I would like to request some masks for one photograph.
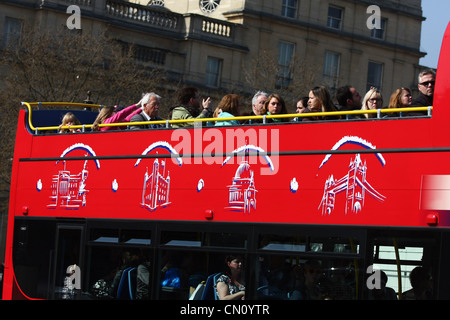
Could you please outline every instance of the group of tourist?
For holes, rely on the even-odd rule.
[[[398,88],[392,94],[386,107],[381,92],[376,88],[372,88],[362,97],[353,86],[344,86],[337,89],[335,93],[335,104],[328,89],[324,86],[317,86],[310,90],[308,95],[298,100],[295,111],[299,114],[315,113],[314,114],[294,118],[288,117],[269,117],[272,116],[288,114],[286,104],[283,98],[275,93],[270,95],[262,91],[258,91],[252,98],[252,110],[248,113],[242,112],[241,104],[239,96],[235,94],[227,94],[220,101],[214,111],[211,108],[211,98],[201,99],[197,87],[185,87],[178,92],[177,99],[178,105],[169,109],[168,120],[175,120],[170,123],[173,128],[192,126],[194,120],[204,118],[214,118],[218,120],[207,124],[219,126],[240,124],[242,122],[232,118],[239,116],[250,116],[246,123],[259,123],[263,122],[262,118],[257,116],[270,116],[265,119],[265,123],[278,122],[365,118],[377,117],[377,113],[352,113],[344,115],[338,111],[376,110],[385,108],[391,109],[427,106],[432,106],[436,73],[432,70],[428,69],[421,72],[418,77],[419,96],[413,100],[411,90],[407,88]],[[146,93],[138,103],[125,108],[119,106],[109,107],[102,107],[92,127],[92,131],[103,131],[123,129],[121,125],[101,126],[106,124],[123,123],[129,123],[128,127],[132,130],[165,127],[162,123],[151,124],[151,122],[163,120],[158,114],[161,97],[155,93]],[[62,122],[60,132],[75,132],[70,126],[81,124],[72,113],[67,113]],[[427,111],[410,111],[405,114],[410,116],[427,115]],[[385,116],[400,116],[397,111],[387,112]],[[324,112],[328,113],[322,116]]]
[[[354,87],[350,86],[344,86],[337,89],[335,93],[337,104],[334,104],[328,91],[325,87],[316,87],[309,92],[309,96],[301,99],[297,102],[297,113],[320,112],[369,110],[409,108],[418,107],[425,107],[433,105],[433,99],[435,80],[435,73],[431,68],[420,73],[418,77],[418,82],[419,96],[413,100],[411,89],[403,87],[397,89],[392,93],[387,106],[385,106],[382,94],[377,88],[372,88],[362,97]],[[369,113],[360,113],[348,114],[344,117],[348,119],[377,117],[377,113],[371,112]],[[414,116],[427,115],[427,111],[409,111],[403,114],[407,116]],[[400,116],[399,112],[387,112],[385,116]],[[303,121],[316,119],[320,117],[304,117]],[[332,116],[328,116],[328,118],[340,118],[339,114]]]

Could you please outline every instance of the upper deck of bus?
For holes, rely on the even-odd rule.
[[[450,84],[447,74],[450,69],[450,61],[444,57],[450,52],[450,30],[446,31],[437,72],[433,106],[421,108],[429,112],[427,117],[383,117],[386,113],[412,110],[377,110],[377,118],[353,120],[295,122],[216,127],[205,124],[213,119],[191,120],[193,126],[186,129],[171,129],[171,124],[181,120],[161,121],[166,128],[136,131],[122,130],[95,133],[90,130],[97,111],[74,111],[83,124],[80,133],[56,134],[64,110],[38,110],[52,104],[95,109],[100,105],[60,103],[25,103],[19,115],[12,179],[10,212],[14,215],[86,218],[113,218],[204,221],[247,221],[251,222],[428,227],[449,227],[450,170],[447,163],[450,159],[449,128],[447,123],[450,116],[445,100]],[[264,117],[297,117],[297,114]],[[239,117],[233,119],[246,120],[257,117]]]

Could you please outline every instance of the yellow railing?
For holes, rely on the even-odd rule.
[[[318,112],[310,113],[270,115],[256,116],[248,116],[226,117],[220,118],[220,121],[228,121],[235,120],[239,121],[254,120],[263,120],[263,124],[268,119],[300,118],[334,116],[340,116],[353,115],[376,114],[378,118],[382,118],[382,114],[409,112],[421,112],[426,111],[430,117],[433,107],[429,106],[430,107],[417,107],[390,109],[364,110],[345,111],[325,112]],[[68,126],[35,127],[32,123],[32,106],[65,106],[72,107],[95,108],[101,108],[102,105],[79,103],[53,102],[35,102],[31,103],[25,102],[21,102],[28,110],[28,119],[29,127],[35,132],[51,130],[68,129]],[[218,121],[218,118],[195,118],[191,119],[169,120],[137,122],[133,122],[133,126],[136,126],[152,124],[162,124],[169,128],[170,128],[170,124],[202,122],[213,122]],[[117,127],[130,125],[130,122],[101,124],[98,127]],[[73,125],[69,127],[72,129],[82,129],[91,128],[93,124],[84,124],[82,125]]]
[[[32,122],[32,107],[51,106],[63,106],[72,107],[95,108],[100,108],[103,106],[101,105],[81,103],[59,102],[31,102],[33,103],[26,102],[22,102],[22,105],[28,109],[28,122],[30,129],[36,132],[40,131],[53,130],[63,129],[67,129],[70,127],[65,126],[59,127],[61,126],[43,127],[35,127]],[[74,129],[80,129],[88,127],[92,127],[92,125],[79,125],[75,126],[71,126],[70,128]]]

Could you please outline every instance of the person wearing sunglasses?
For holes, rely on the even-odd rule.
[[[420,92],[419,96],[412,101],[411,107],[415,107],[432,106],[433,104],[433,98],[435,83],[435,78],[436,74],[434,70],[428,69],[421,72],[418,77],[418,88]],[[418,113],[418,112],[414,114],[421,115],[427,115],[426,111]]]

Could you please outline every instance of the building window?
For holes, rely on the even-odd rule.
[[[383,18],[380,21],[380,29],[372,29],[371,32],[371,37],[374,38],[384,40],[386,31],[387,19]]]
[[[220,82],[222,65],[222,59],[212,57],[208,57],[207,59],[206,72],[206,85],[209,86],[214,87],[218,87],[220,86]]]
[[[22,29],[22,25],[20,20],[15,19],[6,17],[5,21],[4,28],[3,47],[11,46],[12,47],[16,47],[19,43],[21,35]]]
[[[283,0],[282,7],[282,16],[292,18],[296,18],[297,14],[298,1],[296,0]]]
[[[381,90],[382,86],[383,68],[383,64],[370,61],[369,60],[368,69],[368,73],[367,80],[366,91],[370,90],[371,87],[377,88],[377,89]]]
[[[329,51],[325,52],[324,64],[323,77],[324,84],[327,86],[331,89],[336,89],[338,86],[339,69],[340,63],[340,53],[328,52]]]
[[[165,5],[164,0],[151,0],[149,4],[147,5],[152,6],[159,6],[164,7]]]
[[[343,10],[343,9],[331,6],[329,6],[328,11],[328,15],[327,26],[334,29],[338,29],[340,30],[342,26]]]
[[[291,43],[283,42],[279,42],[279,48],[278,65],[279,67],[277,81],[277,87],[281,88],[289,86],[292,79],[292,67],[293,61],[292,61],[294,53],[295,48],[295,44]]]

